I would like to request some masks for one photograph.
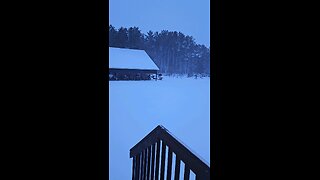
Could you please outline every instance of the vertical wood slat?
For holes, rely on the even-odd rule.
[[[151,146],[149,146],[148,149],[148,157],[147,162],[148,160],[147,171],[147,180],[150,180],[150,166],[151,152]]]
[[[133,157],[132,170],[132,180],[135,180],[135,170],[136,160],[136,156]]]
[[[153,144],[152,147],[152,153],[151,168],[151,180],[154,180],[154,170],[155,156],[155,144]]]
[[[142,153],[141,166],[141,180],[144,180],[145,173],[144,175],[145,171],[144,173],[145,165],[144,161],[145,159],[145,152],[143,149]]]
[[[164,141],[162,139],[162,144],[161,159],[161,167],[160,176],[160,180],[164,180],[165,165],[166,150],[166,145]]]
[[[139,169],[139,180],[141,180],[142,176],[142,170],[143,160],[142,162],[143,158],[143,152],[141,152],[140,155],[139,166],[140,164]]]
[[[142,180],[146,180],[147,178],[147,165],[148,167],[147,160],[147,147],[144,151],[145,156],[144,161],[144,179]]]
[[[139,171],[140,173],[140,155],[139,153],[136,157],[135,173],[135,180],[139,180],[140,175]]]
[[[139,167],[140,175],[139,180],[141,180],[143,176],[143,151],[141,152],[140,165],[140,169]]]
[[[185,163],[184,176],[184,180],[189,180],[190,176],[190,169],[188,165],[186,164]]]
[[[178,155],[176,155],[175,171],[175,175],[174,180],[179,180],[180,172],[180,159]]]
[[[160,141],[158,138],[157,142],[156,157],[156,162],[155,166],[156,164],[155,175],[155,180],[159,180],[159,167],[160,161],[159,163],[160,151]]]
[[[171,148],[169,146],[168,148],[168,158],[167,173],[167,180],[171,180],[172,166],[172,155],[173,153]]]

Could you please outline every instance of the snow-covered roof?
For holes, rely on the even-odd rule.
[[[109,68],[126,69],[133,69],[154,70],[160,70],[157,66],[144,50],[129,49],[119,48],[109,47]]]

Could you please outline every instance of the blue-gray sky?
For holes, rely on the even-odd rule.
[[[113,25],[117,29],[121,27],[130,27],[137,26],[144,33],[150,30],[155,32],[156,31],[161,32],[161,30],[179,31],[187,35],[193,36],[197,44],[203,44],[209,48],[210,42],[210,0],[109,0],[109,23]]]

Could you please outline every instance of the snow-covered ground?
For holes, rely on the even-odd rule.
[[[120,180],[131,179],[132,173],[132,158],[129,158],[129,150],[145,136],[158,125],[162,125],[185,144],[198,155],[200,155],[209,165],[210,159],[210,78],[197,79],[191,78],[175,78],[165,77],[160,81],[109,81],[109,174],[110,180]]]

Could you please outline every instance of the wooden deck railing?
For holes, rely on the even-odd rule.
[[[130,158],[133,158],[132,173],[132,180],[160,180],[164,180],[165,172],[166,169],[166,179],[171,180],[172,170],[172,158],[174,153],[176,157],[175,164],[174,180],[179,180],[180,172],[180,164],[182,160],[185,165],[184,170],[184,180],[189,180],[190,176],[190,170],[192,170],[196,176],[196,180],[210,180],[210,169],[209,165],[202,160],[197,156],[181,142],[176,138],[166,129],[162,126],[159,125],[146,136],[138,143],[134,147],[130,149]],[[166,161],[166,147],[168,147],[168,156]],[[165,164],[168,166],[165,169]],[[161,154],[159,153],[161,148]]]

